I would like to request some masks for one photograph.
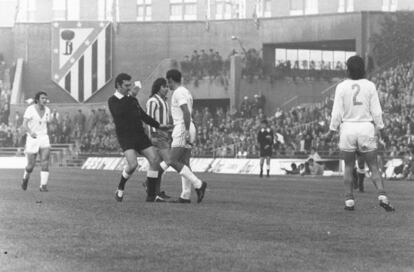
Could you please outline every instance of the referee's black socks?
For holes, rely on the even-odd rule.
[[[118,189],[123,191],[125,189],[125,185],[130,176],[126,171],[125,168],[122,173],[120,182],[118,186]]]
[[[147,199],[151,199],[156,197],[157,193],[157,189],[158,185],[157,185],[159,180],[158,175],[158,171],[148,170],[147,173]]]
[[[161,191],[161,181],[163,173],[163,171],[159,171],[158,173],[158,177],[156,183],[156,195],[159,195]]]

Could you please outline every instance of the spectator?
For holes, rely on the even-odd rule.
[[[79,128],[79,132],[82,134],[84,133],[86,125],[86,116],[83,114],[81,109],[79,109],[77,114],[75,115],[74,120],[74,125]]]
[[[240,107],[240,111],[241,117],[248,118],[250,118],[251,114],[251,104],[247,96],[246,95],[241,103]]]
[[[98,122],[99,117],[98,116],[95,109],[92,109],[90,114],[87,120],[88,131],[90,131],[94,130]]]
[[[311,175],[323,175],[324,169],[325,168],[321,165],[315,162],[313,158],[310,158],[308,161],[310,172]]]
[[[300,174],[300,170],[295,163],[292,163],[291,166],[291,170],[285,169],[287,168],[282,168],[282,170],[283,170],[287,173],[285,174],[292,175],[296,175]]]
[[[23,117],[19,111],[16,111],[13,125],[15,125],[13,126],[17,128],[21,127],[21,126],[23,122]]]

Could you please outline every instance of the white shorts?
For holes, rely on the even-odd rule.
[[[33,138],[29,135],[28,134],[26,138],[25,153],[30,154],[34,154],[38,153],[40,149],[46,148],[50,148],[50,144],[49,137],[50,136],[46,135],[37,136],[37,138]]]
[[[373,123],[369,122],[345,122],[341,124],[340,131],[339,148],[341,151],[352,152],[356,151],[365,152],[373,151],[377,149],[377,138],[375,134],[375,127]]]
[[[194,143],[195,143],[196,135],[196,130],[194,125],[191,121],[189,132],[190,132],[190,140],[188,143],[186,140],[186,131],[185,126],[186,125],[182,124],[175,125],[172,134],[172,140],[171,147],[178,147],[191,148]]]

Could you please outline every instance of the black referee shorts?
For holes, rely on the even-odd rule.
[[[151,146],[152,146],[152,144],[148,137],[145,133],[142,133],[136,136],[130,137],[128,137],[118,138],[121,149],[124,151],[131,149],[133,149],[138,152],[140,152],[145,149]]]
[[[265,149],[266,148],[261,148],[260,151],[260,157],[271,157],[272,155],[272,150],[271,148]]]

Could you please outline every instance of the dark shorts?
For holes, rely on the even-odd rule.
[[[260,151],[260,157],[271,157],[272,155],[272,149],[270,148],[266,149],[262,148]]]
[[[160,150],[166,149],[170,149],[170,141],[167,140],[154,137],[151,140],[153,146]]]
[[[153,145],[146,134],[140,134],[140,135],[132,137],[118,138],[121,149],[124,151],[131,149],[133,149],[139,152]]]
[[[169,149],[171,145],[171,138],[168,133],[164,133],[158,132],[156,133],[151,133],[151,139],[152,145],[160,150],[165,149]]]

